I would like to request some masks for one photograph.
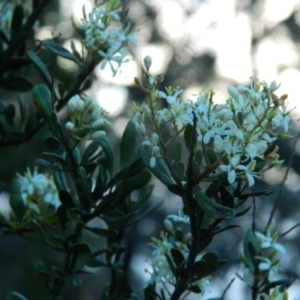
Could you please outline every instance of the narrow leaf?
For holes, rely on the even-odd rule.
[[[50,73],[49,73],[47,68],[43,61],[31,50],[30,49],[27,53],[28,58],[29,58],[36,68],[42,77],[48,85],[50,85],[52,80],[51,77]]]
[[[56,43],[49,40],[45,40],[41,42],[42,47],[43,46],[52,52],[58,55],[59,56],[72,61],[78,64],[78,62],[75,56],[69,51],[63,47]]]
[[[202,210],[209,216],[218,219],[233,219],[235,215],[235,210],[221,205],[208,198],[200,189],[196,187],[197,188],[193,188],[193,192],[197,203]]]
[[[127,165],[130,158],[134,150],[136,142],[138,135],[137,131],[136,131],[134,123],[130,120],[127,124],[121,139],[120,148],[120,164],[121,168],[125,167]]]

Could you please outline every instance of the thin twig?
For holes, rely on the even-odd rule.
[[[275,212],[277,208],[279,203],[279,199],[281,198],[283,190],[283,187],[287,179],[292,163],[294,158],[296,145],[298,140],[300,136],[300,129],[297,135],[292,149],[292,153],[283,179],[280,186],[276,199],[275,199],[273,207],[268,221],[265,228],[265,232],[266,232],[269,226],[270,226],[275,214]]]
[[[231,280],[225,289],[220,299],[221,300],[223,300],[225,296],[225,295],[235,280],[235,278],[232,278]]]
[[[280,237],[282,237],[286,235],[290,232],[296,228],[300,226],[300,222],[296,224],[289,229],[285,232],[281,234],[280,233]]]

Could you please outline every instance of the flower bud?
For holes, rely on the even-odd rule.
[[[164,220],[164,225],[169,232],[173,233],[174,231],[173,225],[171,221],[167,219]]]
[[[140,123],[136,122],[135,125],[136,130],[139,134],[144,135],[146,133],[146,129],[144,124],[142,123]]]
[[[104,124],[104,119],[100,118],[102,119],[99,119],[93,122],[91,126],[92,126],[93,129],[97,129],[101,128]]]
[[[68,101],[67,106],[68,109],[70,114],[74,113],[76,110],[76,105],[75,103],[72,99]]]
[[[147,71],[149,71],[150,68],[152,64],[152,59],[151,57],[147,55],[144,59],[143,62],[144,60],[144,65]]]
[[[73,123],[69,121],[69,122],[66,123],[65,126],[67,130],[72,132],[75,128],[75,127],[74,123]]]
[[[106,132],[101,130],[99,131],[97,131],[93,133],[92,132],[91,139],[95,140],[99,140],[105,137],[106,136]]]

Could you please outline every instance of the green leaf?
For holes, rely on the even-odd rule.
[[[20,195],[11,195],[9,199],[10,206],[15,214],[18,220],[20,221],[22,220],[24,216],[26,211],[26,207],[23,200]]]
[[[81,161],[81,165],[83,166],[90,160],[91,160],[93,155],[99,150],[100,146],[100,142],[98,141],[94,141],[90,143],[85,150]]]
[[[258,263],[257,259],[255,258],[258,254],[260,247],[259,243],[257,239],[253,229],[251,227],[247,232],[243,242],[244,249],[244,253],[245,257],[247,260],[249,268],[252,273],[254,273],[256,268],[255,267]]]
[[[32,99],[33,103],[37,110],[41,115],[44,119],[44,120],[48,122],[49,120],[49,115],[53,110],[51,96],[51,94],[49,90],[46,85],[42,84],[40,84],[33,87],[32,92]]]
[[[11,35],[11,40],[13,40],[16,36],[22,27],[24,15],[23,5],[16,5],[14,9],[12,18],[10,31]]]
[[[50,73],[49,73],[47,68],[43,61],[31,50],[30,49],[27,53],[28,58],[29,58],[36,68],[40,74],[41,76],[48,85],[49,87],[52,81]]]
[[[71,254],[71,260],[70,258],[71,263],[71,267],[74,272],[77,272],[81,270],[86,264],[89,258],[92,254],[90,249],[88,245],[86,244],[75,244],[70,248]]]
[[[24,124],[26,117],[26,107],[23,95],[19,94],[18,93],[18,98],[17,96],[19,106],[20,116],[20,125],[22,126]]]
[[[201,293],[202,290],[197,286],[192,286],[188,288],[188,291],[190,291],[194,293],[198,293],[197,294]]]
[[[193,147],[193,142],[192,140],[194,128],[193,127],[191,124],[188,124],[185,129],[184,132],[184,138],[186,146],[188,151],[190,152],[191,148],[192,145]]]
[[[212,164],[216,163],[218,159],[216,154],[212,148],[208,148],[206,152],[207,156],[209,160],[209,163]]]
[[[0,86],[7,90],[18,92],[25,92],[30,91],[33,87],[32,83],[27,79],[21,76],[17,76],[15,77],[8,78],[6,79],[2,79]]]
[[[59,198],[61,202],[64,206],[69,208],[74,206],[73,200],[71,195],[70,194],[70,193],[65,190],[59,190]]]
[[[208,187],[205,192],[205,195],[209,198],[213,197],[217,194],[219,193],[221,186],[222,186],[220,181],[218,180],[214,180]]]
[[[182,146],[181,142],[178,142],[173,146],[171,154],[171,159],[176,162],[179,163],[181,161],[182,151]]]
[[[88,206],[93,207],[95,206],[92,199],[91,194],[91,182],[88,180],[85,169],[83,167],[79,167],[78,169],[79,173],[78,181],[80,185],[82,193],[80,196],[80,201],[85,205],[90,205]]]
[[[218,219],[233,219],[235,215],[235,210],[221,205],[210,199],[198,188],[197,187],[192,189],[197,203],[202,210],[210,217],[212,217]]]
[[[46,120],[48,123],[50,129],[53,133],[55,136],[59,137],[60,135],[60,131],[59,127],[60,127],[57,114],[56,112],[52,110],[52,111],[49,112],[48,117]]]
[[[107,167],[108,167],[109,174],[112,176],[113,172],[114,162],[114,157],[112,148],[110,142],[107,138],[102,138],[104,139],[99,140],[99,143],[102,148],[104,153],[105,153]]]
[[[8,292],[5,297],[5,300],[26,300],[28,299],[24,297],[24,296],[17,292]]]
[[[139,209],[150,197],[153,191],[154,187],[154,185],[149,185],[147,186],[146,186],[141,190],[137,201],[135,203],[134,201],[133,210]]]
[[[74,55],[69,51],[60,45],[56,43],[49,40],[43,40],[45,41],[41,41],[41,45],[43,46],[52,52],[56,54],[61,57],[66,58],[64,59],[70,60],[78,64],[78,61]]]
[[[134,150],[138,134],[135,128],[135,123],[130,120],[127,124],[124,131],[121,139],[120,148],[120,167],[122,168],[126,166]]]
[[[186,181],[186,177],[184,172],[184,168],[185,168],[183,163],[182,162],[178,162],[178,163],[174,161],[172,161],[172,167],[174,174],[175,174],[177,179],[181,181]]]
[[[72,281],[72,285],[77,287],[82,285],[82,280],[79,278],[75,276],[72,276],[71,281]]]
[[[151,158],[150,154],[152,150],[151,146],[143,144],[142,144],[140,145],[139,146],[139,152],[143,161],[145,164],[149,169],[161,182],[167,186],[170,185],[175,184],[175,183],[172,178],[164,161],[162,158],[157,158],[156,161],[156,165],[153,169],[150,165],[150,158]]]
[[[83,228],[92,232],[97,235],[101,236],[110,237],[115,237],[119,235],[118,231],[111,229],[94,228],[90,227],[85,227]]]
[[[171,249],[171,254],[174,262],[177,268],[178,268],[182,267],[185,262],[185,260],[183,254],[178,250],[174,248]]]
[[[156,287],[155,283],[151,283],[153,284],[150,284],[146,287],[144,289],[144,299],[147,300],[155,300],[157,299],[155,295],[156,293],[155,294]]]
[[[11,104],[7,106],[4,111],[4,114],[9,124],[13,125],[13,121],[15,116],[15,109],[14,105]]]
[[[57,138],[53,137],[49,137],[45,140],[45,144],[49,151],[54,152],[55,152],[59,149],[60,145],[61,145],[59,140]]]
[[[9,223],[1,212],[0,213],[0,226],[3,227],[11,228],[11,227],[10,223]]]
[[[197,149],[195,152],[195,160],[198,164],[200,167],[203,157],[203,153],[201,149]]]
[[[163,204],[163,201],[161,201],[151,206],[146,210],[140,213],[141,212],[134,214],[135,215],[131,218],[130,218],[128,222],[130,225],[135,223],[139,221],[143,218],[150,214],[150,213],[154,211],[160,206]]]
[[[227,207],[233,208],[234,206],[234,197],[230,192],[225,186],[222,186],[220,192],[222,204],[223,205]]]
[[[173,185],[169,185],[168,188],[172,193],[178,195],[178,196],[182,196],[184,195],[184,191],[181,187],[176,184],[171,184]]]

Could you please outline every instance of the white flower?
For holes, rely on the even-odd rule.
[[[20,189],[21,195],[24,201],[24,203],[37,212],[39,212],[39,206],[43,206],[43,203],[53,205],[57,209],[61,204],[58,196],[58,192],[53,178],[46,174],[39,173],[38,174],[36,168],[32,174],[28,168],[24,176],[17,174],[20,184]]]

